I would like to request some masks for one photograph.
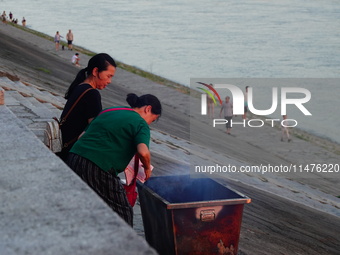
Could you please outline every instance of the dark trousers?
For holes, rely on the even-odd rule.
[[[227,130],[229,128],[231,128],[231,124],[232,116],[225,116],[226,121],[227,120],[226,126]]]
[[[71,169],[97,193],[110,207],[132,227],[133,225],[133,209],[128,201],[125,190],[122,185],[119,178],[113,174],[106,172],[100,168],[95,164],[89,160],[78,155],[73,153],[69,153],[67,163]]]

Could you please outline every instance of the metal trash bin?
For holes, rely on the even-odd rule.
[[[228,188],[209,178],[192,178],[188,175],[178,175],[176,176],[165,176],[151,177],[145,184],[138,183],[139,198],[144,226],[145,237],[148,243],[162,255],[174,254],[179,255],[198,255],[221,254],[236,255],[238,250],[238,246],[244,203],[250,203],[251,199],[232,189]]]

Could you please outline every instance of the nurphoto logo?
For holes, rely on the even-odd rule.
[[[260,110],[255,108],[253,102],[253,88],[248,86],[248,91],[246,95],[242,91],[238,86],[230,84],[208,84],[201,82],[196,82],[204,86],[204,88],[198,87],[203,92],[201,95],[201,115],[207,115],[207,98],[210,97],[216,106],[218,104],[222,105],[222,101],[217,89],[227,89],[232,94],[233,102],[233,115],[244,115],[245,99],[245,95],[247,99],[247,106],[249,111],[255,115],[260,116],[266,116],[274,113],[277,109],[279,104],[278,99],[278,87],[272,87],[272,106],[268,109]],[[308,89],[297,87],[283,87],[280,89],[281,97],[280,105],[281,115],[287,115],[287,105],[295,105],[305,116],[313,116],[304,105],[305,103],[309,102],[311,98],[311,94]],[[261,119],[252,119],[248,120],[243,120],[243,122],[233,122],[231,119],[231,125],[240,125],[252,127],[262,127],[265,122],[270,122],[273,128],[275,121],[281,121],[278,119],[265,119],[264,121]],[[299,123],[294,119],[287,119],[281,122],[282,125],[288,127],[295,127]],[[228,120],[224,119],[213,119],[213,127],[220,124],[226,124]],[[302,98],[289,98],[288,94],[302,95]]]

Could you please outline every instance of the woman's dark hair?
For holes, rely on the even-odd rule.
[[[150,94],[146,94],[139,97],[135,94],[134,93],[130,93],[129,95],[128,93],[126,100],[131,107],[134,108],[139,108],[148,105],[152,106],[151,112],[154,114],[159,115],[161,115],[162,109],[161,103],[160,103],[159,99],[155,96]]]
[[[79,71],[76,77],[69,87],[66,93],[65,94],[65,99],[68,99],[71,95],[77,85],[81,84],[88,76],[92,75],[92,73],[93,69],[97,67],[98,68],[98,72],[105,71],[109,65],[116,67],[116,64],[113,58],[109,55],[105,53],[99,53],[92,57],[89,61],[87,67]]]

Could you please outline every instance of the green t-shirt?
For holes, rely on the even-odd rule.
[[[137,145],[144,142],[149,148],[150,134],[149,126],[145,121],[137,112],[128,110],[115,110],[103,113],[96,117],[87,128],[85,133],[73,146],[70,152],[77,154],[91,161],[105,171],[113,171],[117,174],[123,171],[137,151]],[[109,109],[122,108],[123,107],[113,107]]]

